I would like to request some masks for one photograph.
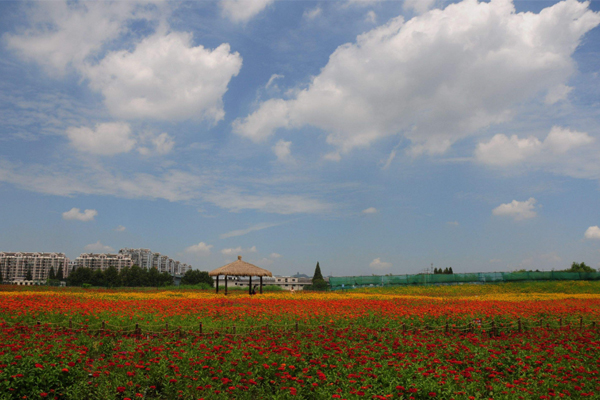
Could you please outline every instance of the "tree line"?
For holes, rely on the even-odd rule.
[[[448,268],[445,268],[443,271],[442,268],[434,268],[434,274],[453,274],[453,272],[452,267]]]
[[[160,273],[155,267],[148,269],[141,268],[134,264],[132,267],[126,267],[118,271],[116,267],[111,266],[104,270],[82,267],[74,269],[69,275],[66,282],[71,286],[81,286],[86,285],[106,287],[156,287],[173,285],[173,276],[167,272]]]

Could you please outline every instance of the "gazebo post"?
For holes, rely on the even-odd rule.
[[[228,291],[228,277],[229,276],[225,275],[225,295],[227,295]]]
[[[216,292],[218,295],[219,291],[219,275],[217,275],[216,278]]]
[[[252,277],[250,274],[249,279],[249,295],[253,294],[252,293]]]
[[[263,292],[263,276],[260,276],[260,294],[264,293]]]

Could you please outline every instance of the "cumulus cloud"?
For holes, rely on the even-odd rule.
[[[273,0],[220,0],[220,7],[221,7],[223,16],[237,23],[244,23],[248,21],[258,14],[275,1]]]
[[[375,24],[377,21],[377,17],[376,13],[372,10],[371,10],[367,12],[365,16],[365,21],[370,23]]]
[[[365,214],[374,214],[378,212],[378,210],[374,207],[370,207],[368,208],[363,210],[362,213]]]
[[[291,148],[292,142],[290,141],[279,140],[272,148],[273,152],[277,157],[277,161],[289,164],[294,162],[294,159],[291,154]]]
[[[266,85],[265,84],[265,89],[267,89],[271,87],[277,87],[277,84],[274,82],[278,79],[280,79],[284,78],[284,75],[278,74],[273,74],[269,79]]]
[[[596,226],[590,226],[586,231],[584,235],[585,238],[588,239],[600,239],[600,227]]]
[[[534,218],[537,214],[535,210],[534,210],[536,202],[535,198],[530,198],[527,200],[522,202],[515,200],[509,203],[502,204],[494,209],[493,208],[492,214],[498,216],[502,216],[511,217],[517,221]]]
[[[114,252],[114,250],[111,246],[103,245],[100,241],[100,240],[95,243],[86,245],[84,248],[84,251],[90,253],[109,253]]]
[[[276,253],[271,253],[269,257],[273,259],[276,259],[282,257],[280,254]]]
[[[292,99],[270,99],[260,104],[258,109],[245,118],[234,121],[233,130],[237,134],[257,142],[267,139],[278,129],[298,128],[309,124],[327,132],[327,142],[338,149],[333,154],[338,156],[355,148],[365,147],[384,137],[401,134],[412,142],[411,154],[443,153],[457,140],[476,134],[486,127],[511,119],[517,106],[534,99],[565,83],[575,70],[572,55],[584,35],[600,23],[600,14],[589,10],[588,4],[570,0],[555,4],[537,13],[517,13],[510,0],[495,0],[479,3],[472,0],[466,0],[441,10],[435,9],[405,22],[402,17],[394,18],[384,25],[358,36],[356,42],[342,45],[336,49],[318,75],[312,78],[307,88],[299,90]]]
[[[131,51],[124,50],[111,52],[96,65],[85,67],[84,74],[89,80],[91,89],[100,91],[104,96],[106,106],[113,115],[126,119],[147,118],[164,120],[207,119],[216,122],[224,117],[222,98],[232,77],[237,75],[242,65],[242,57],[237,53],[231,53],[229,44],[222,44],[213,50],[192,44],[192,35],[184,32],[172,32],[165,34],[159,32],[144,39]]]
[[[596,140],[585,132],[580,132],[561,127],[554,126],[546,137],[543,142],[533,136],[526,138],[519,138],[516,134],[509,137],[503,134],[498,134],[493,137],[487,142],[480,142],[475,151],[475,156],[478,162],[485,164],[497,166],[504,166],[516,164],[524,162],[541,164],[545,162],[557,163],[557,156],[564,154],[574,149],[591,144]]]
[[[155,135],[151,133],[146,133],[140,136],[140,141],[146,145],[138,148],[137,150],[140,154],[145,155],[156,154],[163,155],[169,153],[173,148],[175,143],[172,137],[164,132],[158,135]]]
[[[551,105],[563,100],[567,99],[568,94],[572,91],[573,88],[568,86],[564,84],[560,84],[549,90],[545,98],[545,103]]]
[[[87,127],[70,127],[65,131],[70,141],[71,146],[80,151],[101,155],[111,155],[128,152],[135,146],[136,141],[133,137],[129,124],[117,122],[119,123],[105,123],[97,124],[94,129]]]
[[[388,269],[392,266],[392,264],[388,262],[381,261],[381,259],[380,258],[376,258],[369,264],[370,268],[379,270]]]
[[[221,250],[221,253],[226,256],[231,255],[238,255],[244,253],[256,253],[257,251],[256,245],[251,247],[246,249],[241,248],[243,247],[230,248],[226,248]]]
[[[317,7],[310,9],[305,10],[302,17],[308,20],[312,20],[316,18],[322,14],[322,9],[319,5]]]
[[[200,256],[205,256],[210,254],[213,247],[213,245],[209,245],[203,242],[199,242],[198,244],[187,247],[185,250],[186,253],[194,254]]]
[[[62,213],[62,218],[66,220],[77,220],[85,222],[94,220],[95,216],[99,213],[93,209],[87,209],[81,212],[79,208],[73,208],[66,212]]]
[[[104,44],[117,38],[127,30],[127,20],[152,20],[158,17],[156,5],[160,1],[84,2],[74,2],[63,0],[57,1],[36,3],[31,9],[30,19],[31,27],[22,30],[17,34],[5,34],[4,39],[7,47],[15,51],[26,59],[34,61],[45,67],[49,72],[60,75],[64,74],[69,64],[76,68],[81,68],[88,57],[99,52]]]
[[[120,225],[118,226],[114,229],[116,232],[124,232],[126,229],[126,227],[122,225]]]
[[[418,14],[422,14],[426,12],[432,8],[435,4],[435,0],[405,0],[403,4],[404,10],[409,10],[414,12]]]

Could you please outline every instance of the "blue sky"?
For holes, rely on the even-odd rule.
[[[418,273],[431,265],[460,272],[566,268],[575,260],[600,268],[600,193],[600,2],[465,1],[453,3],[430,0],[382,1],[321,1],[227,0],[184,2],[142,2],[0,2],[0,251],[61,251],[73,258],[85,251],[106,252],[126,247],[149,248],[208,271],[241,256],[278,274],[312,273],[318,260],[327,275]]]

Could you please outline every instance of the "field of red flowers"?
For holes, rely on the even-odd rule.
[[[288,399],[356,399],[509,399],[600,398],[600,332],[596,323],[600,310],[600,296],[548,294],[435,297],[376,294],[269,294],[253,296],[223,296],[191,291],[21,290],[0,286],[0,399],[45,398],[74,399]]]

